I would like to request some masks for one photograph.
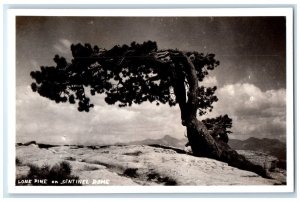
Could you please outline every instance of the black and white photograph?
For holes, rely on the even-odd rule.
[[[289,100],[287,83],[293,78],[286,73],[294,68],[287,63],[289,56],[287,48],[287,16],[281,15],[205,15],[186,16],[173,14],[169,16],[159,15],[136,16],[132,13],[126,16],[99,16],[81,15],[75,16],[15,15],[15,78],[16,93],[15,97],[16,117],[14,151],[15,149],[15,179],[13,183],[16,187],[50,186],[55,187],[108,186],[159,187],[203,186],[254,187],[285,187],[292,182],[286,177],[292,172],[287,165],[293,165],[292,158],[287,158],[288,143],[293,137],[293,132],[288,127],[288,112]]]

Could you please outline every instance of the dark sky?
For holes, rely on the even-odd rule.
[[[17,109],[20,118],[16,121],[21,136],[27,137],[29,133],[39,133],[46,129],[36,126],[27,130],[22,130],[26,125],[26,117],[33,113],[40,122],[42,116],[47,116],[48,111],[41,112],[46,108],[42,106],[38,113],[31,110],[37,111],[39,105],[53,105],[54,109],[71,111],[69,115],[79,114],[74,107],[59,105],[47,101],[32,93],[28,87],[32,81],[29,75],[31,70],[36,70],[43,65],[54,65],[52,59],[56,53],[71,60],[70,49],[70,43],[87,43],[108,49],[117,44],[128,44],[133,41],[140,42],[151,40],[156,41],[160,49],[177,48],[183,50],[197,51],[207,53],[214,53],[221,64],[217,69],[212,72],[206,82],[210,84],[217,84],[219,100],[225,99],[216,105],[214,115],[227,113],[225,109],[229,108],[228,112],[237,122],[244,126],[244,130],[238,125],[234,126],[235,138],[244,138],[255,135],[259,130],[267,137],[283,138],[285,130],[285,105],[286,71],[286,40],[285,17],[279,17],[17,17],[17,33],[16,37],[17,47],[17,100],[23,101]],[[150,120],[143,125],[138,114],[132,114],[133,117],[127,119],[129,123],[135,119],[144,132],[142,137],[148,137],[147,132],[152,135],[164,131],[154,137],[158,137],[164,133],[175,133],[174,137],[182,137],[184,129],[173,126],[180,123],[176,117],[170,125],[165,125],[166,129]],[[100,129],[95,125],[91,125],[88,130],[91,135],[105,131],[110,135],[117,126],[113,126],[109,129]],[[58,114],[56,117],[44,118],[45,128],[47,123],[57,123]],[[129,109],[123,114],[137,112],[135,108]],[[65,117],[62,122],[72,122],[72,118]],[[23,107],[26,99],[30,105],[28,109]],[[82,130],[75,132],[68,132],[77,137]],[[95,115],[95,111],[91,115],[81,115],[89,119]],[[147,115],[146,105],[142,105],[142,111]],[[257,114],[253,117],[248,116],[250,110]],[[158,114],[163,110],[169,112],[164,106],[159,109]],[[51,108],[51,114],[61,113]],[[277,131],[274,127],[278,121],[280,127]],[[103,108],[107,106],[99,101],[98,105]],[[266,123],[260,126],[254,120]],[[58,132],[63,125],[57,124]],[[178,109],[172,109],[174,114],[178,113]],[[232,107],[228,106],[235,102],[236,106]],[[249,99],[252,105],[247,108]],[[35,106],[29,99],[34,99]],[[87,127],[83,120],[82,127]],[[114,135],[118,138],[118,131]],[[135,139],[133,134],[130,139]],[[168,131],[170,127],[174,129]]]
[[[53,64],[52,59],[55,54],[70,56],[70,53],[65,54],[52,48],[53,44],[59,43],[59,39],[66,39],[72,43],[87,43],[96,44],[107,49],[116,44],[128,44],[133,41],[142,42],[148,40],[153,40],[158,42],[159,48],[163,49],[172,48],[176,48],[184,50],[193,50],[206,53],[208,52],[215,53],[221,64],[220,68],[215,74],[224,75],[217,78],[220,84],[230,83],[240,80],[246,79],[250,77],[251,82],[264,90],[281,88],[285,86],[285,17],[230,17],[198,18],[194,17],[186,18],[148,18],[144,17],[136,18],[124,18],[116,17],[112,18],[70,17],[19,17],[17,20],[17,56],[18,62],[24,63],[18,72],[26,77],[25,81],[21,78],[18,82],[24,82],[28,82],[28,72],[33,68],[28,62],[28,57],[37,61],[39,65],[48,64]]]

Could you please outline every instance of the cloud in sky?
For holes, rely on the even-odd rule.
[[[53,45],[53,48],[57,51],[62,54],[68,54],[70,51],[70,45],[72,44],[71,41],[67,40],[69,39],[61,38],[63,39],[59,39],[58,42]]]
[[[37,69],[39,66],[37,61],[33,59],[29,61],[31,62],[30,63],[33,67],[33,68]]]
[[[17,104],[17,141],[21,142],[33,140],[40,142],[46,142],[60,144],[110,144],[118,142],[124,142],[149,138],[160,138],[167,134],[177,138],[184,138],[185,128],[181,126],[179,107],[170,107],[167,105],[162,105],[158,107],[154,104],[146,103],[125,108],[120,108],[113,105],[108,105],[104,102],[103,95],[92,97],[96,107],[88,113],[77,111],[76,106],[67,103],[63,104],[58,104],[31,92],[30,87],[24,87],[24,90],[18,89]],[[245,139],[251,137],[263,138],[263,137],[283,139],[284,141],[286,128],[286,93],[285,89],[263,91],[254,85],[247,83],[237,83],[223,86],[216,91],[220,101],[215,103],[213,112],[207,116],[212,117],[227,113],[233,120],[233,126],[231,138]],[[207,82],[211,84],[216,82],[215,77],[207,78]]]
[[[183,138],[185,129],[181,125],[179,109],[176,107],[170,107],[166,105],[157,107],[155,104],[145,103],[141,105],[136,105],[126,108],[120,108],[116,106],[110,106],[105,103],[102,95],[93,97],[93,100],[96,105],[89,113],[82,112],[78,112],[76,105],[64,104],[58,104],[31,92],[30,86],[22,89],[24,90],[18,90],[17,103],[17,141],[21,142],[33,140],[40,142],[48,142],[58,144],[62,144],[62,136],[66,137],[65,143],[80,144],[110,144],[118,142],[125,142],[137,140],[141,140],[147,138],[159,138],[167,134],[171,135],[178,138]]]
[[[216,76],[207,76],[207,78],[206,76],[202,82],[199,82],[199,86],[202,85],[206,87],[218,86],[218,82]]]
[[[232,137],[242,139],[248,138],[252,136],[262,138],[264,137],[282,139],[286,137],[286,90],[284,89],[263,91],[255,85],[247,83],[237,83],[223,86],[223,87],[217,90],[217,95],[219,100],[215,105],[213,114],[209,116],[213,116],[219,114],[227,114],[233,118],[233,133]]]

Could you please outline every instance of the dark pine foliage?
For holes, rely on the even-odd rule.
[[[133,42],[129,45],[115,46],[109,50],[101,49],[96,46],[93,47],[89,44],[82,45],[82,44],[71,45],[71,49],[73,57],[72,62],[67,62],[66,59],[57,55],[54,58],[55,66],[42,66],[40,71],[35,71],[31,72],[31,77],[36,80],[31,85],[33,91],[56,102],[68,102],[72,104],[78,103],[78,110],[88,112],[94,105],[90,103],[90,99],[87,94],[86,89],[90,90],[90,95],[101,94],[106,94],[105,101],[109,104],[118,104],[119,107],[130,106],[134,103],[139,104],[146,101],[165,104],[168,103],[171,107],[177,104],[175,89],[179,78],[182,77],[184,83],[188,86],[186,75],[185,62],[185,56],[190,57],[195,65],[199,82],[201,82],[208,73],[208,71],[212,70],[219,65],[219,61],[215,60],[214,54],[206,54],[195,52],[184,52],[176,50],[158,50],[156,42],[149,41],[141,44]],[[206,109],[212,109],[212,103],[217,101],[217,97],[214,94],[216,87],[209,88],[201,87],[197,91],[198,100],[197,104],[200,115],[205,114]]]
[[[222,116],[219,116],[215,118],[207,119],[203,120],[203,122],[207,128],[207,129],[211,131],[211,135],[216,139],[221,140],[226,143],[229,141],[228,134],[233,133],[229,130],[232,126],[232,119],[228,117],[227,113],[226,115]]]

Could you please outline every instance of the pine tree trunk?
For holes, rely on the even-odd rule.
[[[222,141],[215,140],[210,134],[203,123],[197,120],[192,120],[187,126],[187,135],[193,154],[194,155],[200,157],[206,157],[214,159],[228,163],[229,166],[231,166],[256,173],[261,176],[268,178],[268,174],[266,170],[262,166],[253,164],[249,161],[243,156],[239,154],[234,150],[226,143]]]
[[[209,134],[204,124],[196,119],[193,120],[186,124],[187,130],[187,136],[194,155],[197,156],[209,157],[210,158],[219,159],[221,155],[221,152],[213,137]]]
[[[206,157],[218,160],[225,162],[229,165],[237,168],[254,172],[264,177],[268,177],[266,170],[262,166],[256,165],[247,160],[244,156],[240,155],[234,150],[226,143],[220,140],[215,140],[206,127],[204,123],[203,123],[197,119],[197,99],[198,79],[195,67],[189,57],[183,54],[183,59],[181,62],[185,65],[185,70],[186,75],[184,75],[175,71],[173,72],[174,86],[174,90],[181,112],[182,125],[187,127],[187,135],[193,154],[194,155],[200,157]],[[185,86],[185,77],[187,81],[189,88],[187,93]]]

